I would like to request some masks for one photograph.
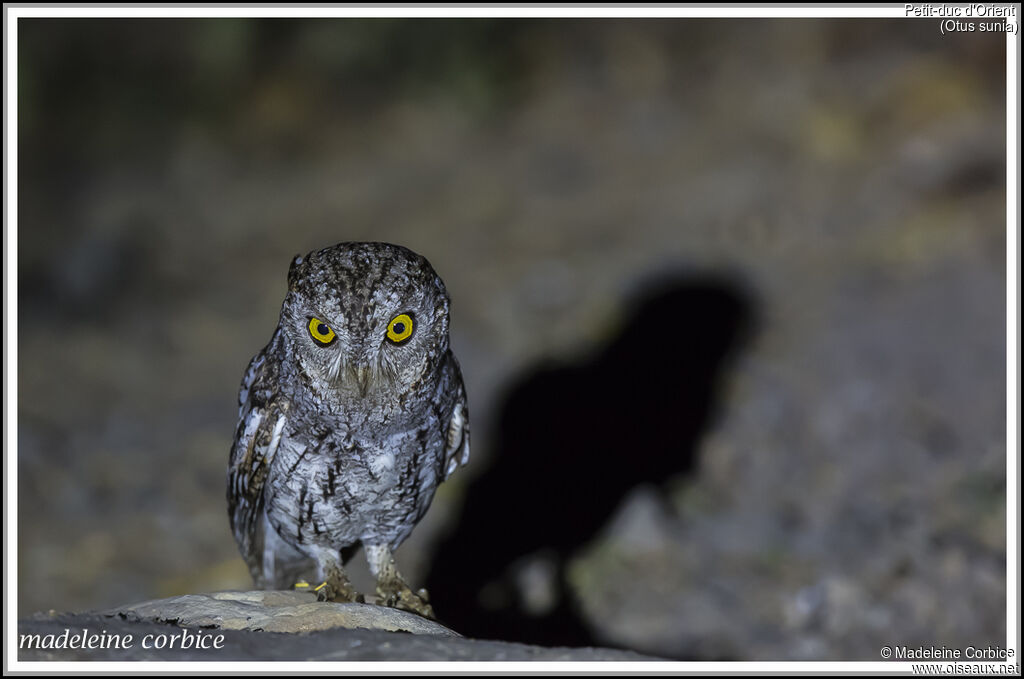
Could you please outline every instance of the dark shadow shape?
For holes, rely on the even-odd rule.
[[[639,484],[661,484],[672,477],[693,471],[695,448],[715,409],[715,386],[728,359],[752,327],[751,301],[741,286],[728,279],[689,277],[673,280],[642,297],[622,331],[604,350],[585,362],[538,369],[513,386],[499,412],[496,429],[489,442],[494,463],[472,482],[454,532],[439,545],[426,582],[442,622],[476,638],[498,639],[545,645],[583,646],[597,643],[566,593],[565,564],[570,557],[594,538],[629,491]],[[511,563],[542,550],[557,572],[558,605],[542,615],[529,615],[518,602],[508,576]]]

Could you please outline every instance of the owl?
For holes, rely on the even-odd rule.
[[[258,588],[284,589],[293,586],[300,577],[315,576],[319,601],[364,601],[345,574],[344,565],[361,545],[375,580],[378,603],[433,617],[426,590],[412,591],[397,569],[392,552],[407,538],[428,509],[438,485],[469,459],[469,430],[465,388],[458,363],[449,347],[449,298],[443,283],[425,258],[399,245],[349,242],[294,257],[288,272],[288,287],[277,326],[267,346],[250,361],[239,391],[239,418],[230,455],[227,479],[228,512],[233,533]]]

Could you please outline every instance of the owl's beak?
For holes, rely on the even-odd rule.
[[[350,376],[353,383],[358,387],[360,396],[364,398],[367,394],[371,380],[371,368],[367,365],[352,365],[349,370]]]

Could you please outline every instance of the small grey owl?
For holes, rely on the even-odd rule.
[[[315,566],[319,600],[363,601],[344,574],[344,562],[362,544],[382,603],[433,617],[425,590],[413,592],[396,569],[391,552],[406,539],[428,509],[438,484],[469,460],[469,434],[465,391],[459,367],[449,347],[449,299],[444,285],[425,258],[403,247],[384,243],[343,243],[293,259],[288,274],[288,288],[278,325],[268,345],[250,361],[239,391],[239,418],[229,462],[227,496],[232,530],[258,588],[288,588]]]

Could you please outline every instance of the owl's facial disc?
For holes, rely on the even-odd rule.
[[[397,346],[404,345],[412,338],[416,328],[416,321],[412,310],[394,315],[384,328],[379,325],[368,332],[357,325],[349,327],[342,322],[328,323],[320,312],[306,316],[305,327],[312,350],[310,354],[329,385],[335,389],[352,392],[362,397],[379,388],[394,387],[401,369],[402,357],[393,353]]]
[[[400,392],[403,386],[415,383],[426,369],[433,352],[424,351],[423,343],[430,341],[438,326],[438,315],[443,319],[444,304],[430,295],[413,293],[408,295],[394,295],[387,300],[362,299],[358,296],[341,300],[329,298],[314,302],[297,293],[291,299],[291,319],[299,332],[292,335],[300,346],[299,357],[309,375],[317,376],[310,383],[318,391],[361,398],[383,399]],[[347,282],[338,289],[354,289],[355,285]]]

